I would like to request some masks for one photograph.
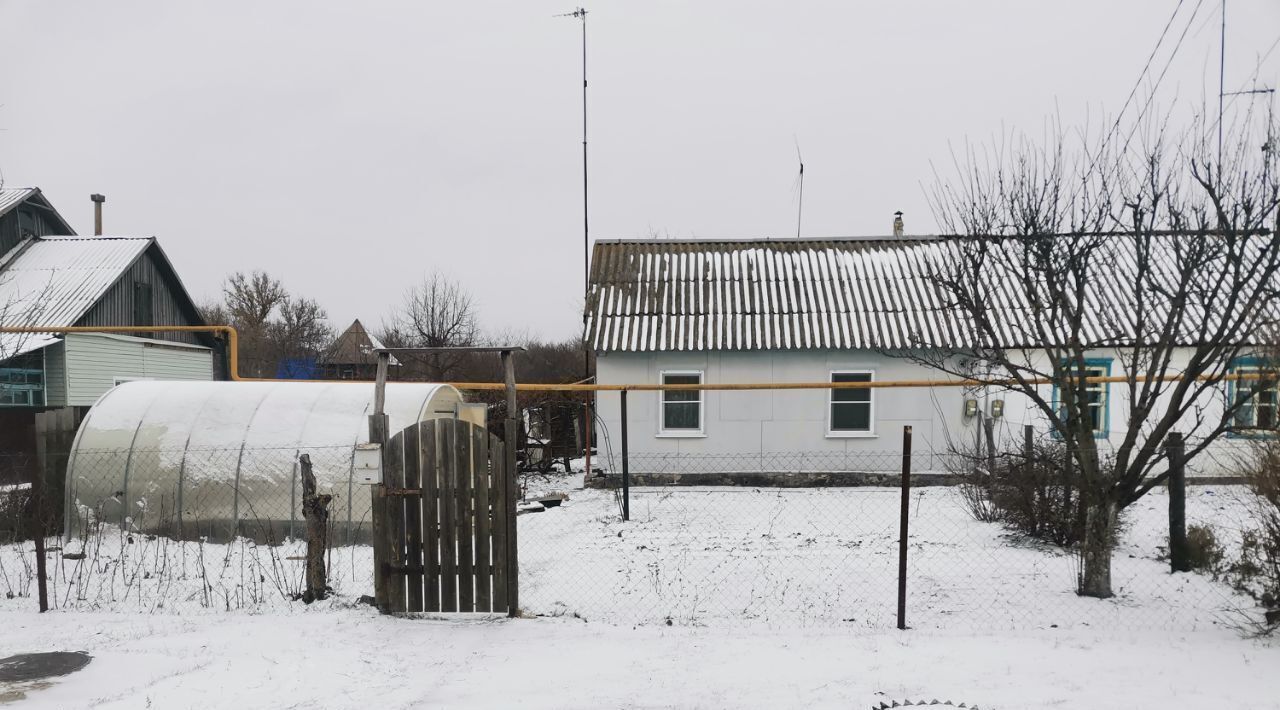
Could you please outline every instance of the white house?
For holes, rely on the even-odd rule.
[[[962,343],[960,318],[943,304],[925,282],[929,262],[945,256],[935,238],[886,239],[677,240],[626,240],[595,243],[585,332],[597,355],[597,377],[600,384],[820,383],[848,381],[895,382],[957,380],[911,358],[926,343]],[[1016,447],[1027,423],[1042,437],[1050,430],[1046,419],[1024,397],[994,388],[915,386],[859,390],[633,391],[627,397],[630,470],[640,474],[753,473],[831,476],[840,472],[895,472],[900,470],[903,426],[913,427],[913,471],[944,473],[960,461],[956,451],[972,453],[989,419],[1000,447]],[[1096,437],[1103,448],[1122,440],[1123,385],[1094,384]],[[613,471],[619,470],[622,401],[615,392],[601,392],[596,403],[603,426],[600,454]],[[1226,438],[1196,461],[1192,474],[1229,473],[1233,459],[1248,442]],[[1275,425],[1276,392],[1274,382],[1241,417],[1262,428]],[[1115,353],[1099,350],[1088,360],[1092,375],[1121,375]],[[1195,424],[1189,421],[1183,432],[1194,435]]]

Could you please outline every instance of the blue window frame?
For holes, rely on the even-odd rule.
[[[1247,357],[1234,360],[1229,369],[1229,374],[1244,374],[1263,375],[1261,380],[1228,381],[1228,402],[1238,406],[1234,416],[1233,433],[1237,435],[1254,436],[1274,436],[1280,425],[1278,414],[1280,407],[1280,389],[1278,385],[1276,364],[1257,357]]]
[[[43,350],[16,357],[0,364],[0,407],[18,406],[23,407],[41,407],[46,405],[44,381]]]
[[[1109,433],[1110,383],[1087,383],[1086,394],[1088,401],[1088,414],[1090,421],[1090,426],[1095,438],[1107,438]],[[1084,363],[1084,372],[1086,377],[1109,377],[1111,373],[1112,358],[1085,358]],[[1065,420],[1066,414],[1063,410],[1059,387],[1054,384],[1053,400],[1061,418]]]

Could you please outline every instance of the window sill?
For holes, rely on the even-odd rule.
[[[699,431],[691,431],[689,432],[660,432],[655,434],[655,438],[687,439],[702,438],[706,438],[706,433]]]
[[[879,438],[878,434],[870,431],[866,432],[833,432],[829,431],[825,434],[825,438],[832,439],[858,438],[869,439]]]
[[[1224,438],[1232,439],[1255,440],[1260,440],[1275,439],[1280,432],[1272,431],[1259,430],[1257,431],[1230,431],[1224,432]]]

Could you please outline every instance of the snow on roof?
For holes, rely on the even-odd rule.
[[[587,305],[586,337],[598,352],[815,349],[885,349],[970,346],[980,339],[961,310],[951,307],[933,277],[960,262],[962,240],[952,237],[901,238],[671,241],[665,240],[626,240],[595,243]],[[1105,256],[1095,256],[1094,264],[1115,270],[1105,278],[1093,278],[1083,335],[1092,342],[1120,342],[1133,338],[1131,322],[1113,316],[1132,307],[1134,280],[1137,272],[1133,239],[1108,237]],[[1037,344],[1043,337],[1013,268],[1018,262],[1011,239],[991,248],[1008,251],[993,260],[983,277],[1002,347]],[[1146,279],[1176,279],[1179,237],[1153,241],[1155,272]]]
[[[1,216],[39,192],[38,188],[30,187],[5,187],[0,189],[0,216]]]
[[[42,237],[26,240],[0,259],[0,319],[6,326],[72,326],[101,299],[116,280],[155,242],[154,238],[112,238]],[[52,335],[0,334],[0,357],[5,358],[45,347],[57,339]]]

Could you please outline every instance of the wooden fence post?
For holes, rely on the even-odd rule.
[[[371,536],[374,561],[374,589],[375,603],[380,612],[389,614],[388,594],[389,590],[388,575],[390,560],[390,550],[388,545],[387,514],[389,504],[384,482],[370,486],[372,499],[371,504]],[[378,413],[369,416],[369,426],[370,442],[379,444],[382,448],[383,475],[385,476],[388,465],[386,448],[388,429],[388,417],[384,414]]]
[[[503,492],[506,502],[506,575],[508,614],[512,618],[519,615],[519,556],[516,501],[518,490],[516,457],[518,442],[517,399],[513,355],[512,351],[503,351],[501,355],[504,369],[507,411],[508,415],[504,424],[504,451]]]

